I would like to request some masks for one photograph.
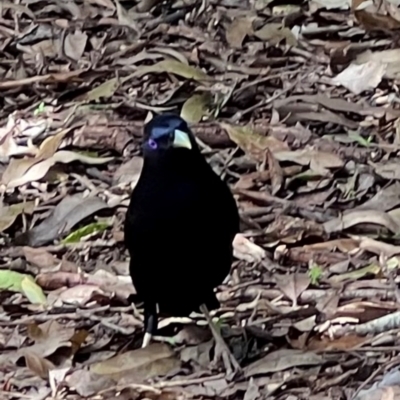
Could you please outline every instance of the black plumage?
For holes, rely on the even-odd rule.
[[[125,242],[130,254],[130,272],[139,299],[144,302],[146,332],[153,335],[157,328],[157,304],[160,314],[175,316],[183,316],[199,310],[199,306],[203,304],[211,310],[219,306],[213,289],[220,284],[229,273],[233,257],[232,241],[239,230],[239,217],[236,203],[228,187],[212,169],[201,153],[193,135],[184,120],[177,115],[165,114],[157,116],[145,125],[143,145],[144,163],[140,178],[133,191],[125,222]]]

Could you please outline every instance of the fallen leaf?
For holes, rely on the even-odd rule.
[[[232,125],[225,123],[220,123],[221,127],[226,130],[231,140],[237,144],[240,148],[257,161],[263,161],[265,151],[268,149],[275,154],[276,152],[285,151],[289,149],[288,145],[281,141],[271,136],[263,136],[253,131],[250,127],[246,126],[243,127]]]
[[[46,357],[55,353],[58,349],[63,348],[71,349],[71,344],[70,339],[74,334],[74,328],[68,328],[59,324],[55,321],[49,321],[40,325],[35,328],[35,335],[33,338],[35,344],[22,349],[18,352],[23,357],[26,351],[40,355],[40,357]]]
[[[341,85],[351,91],[355,94],[359,94],[365,91],[375,89],[380,83],[386,71],[386,63],[370,61],[362,65],[355,64],[351,64],[339,74],[331,80],[332,84],[337,85]]]
[[[23,354],[25,358],[26,364],[29,369],[42,379],[47,380],[49,376],[49,371],[55,368],[54,364],[48,360],[40,356],[31,350],[23,350]]]
[[[387,79],[398,79],[400,76],[400,49],[390,49],[388,50],[378,51],[374,51],[368,50],[358,55],[355,61],[358,64],[364,64],[368,62],[379,62],[387,65],[386,70],[384,76]]]
[[[22,274],[18,272],[7,270],[0,270],[0,290],[8,290],[23,293],[32,304],[46,304],[46,297],[43,292],[41,288],[36,284],[34,280],[30,275]]]
[[[155,343],[146,347],[120,354],[108,360],[90,365],[90,371],[99,375],[105,375],[113,379],[118,380],[125,378],[132,382],[142,381],[158,375],[165,375],[180,364],[174,354],[166,344],[160,343]]]
[[[358,269],[338,275],[334,275],[332,276],[328,279],[329,281],[334,283],[346,281],[355,281],[366,276],[367,275],[371,274],[375,276],[379,274],[381,270],[381,268],[376,264],[371,264],[366,267]]]
[[[73,60],[78,61],[80,60],[84,52],[87,43],[88,37],[86,34],[80,31],[75,31],[74,33],[70,33],[66,35],[64,43],[64,49],[65,55]]]
[[[35,206],[35,201],[30,201],[9,205],[11,206],[6,206],[0,201],[0,233],[11,227],[19,215],[24,214],[32,214],[34,210]]]
[[[323,365],[324,361],[323,357],[313,352],[293,349],[281,349],[268,354],[264,357],[252,363],[246,367],[244,371],[245,377],[249,378],[249,377],[261,374],[265,374],[274,372],[283,371],[293,367]]]
[[[47,269],[55,267],[58,264],[60,264],[60,260],[59,260],[49,252],[42,248],[32,248],[25,245],[22,249],[27,262],[33,265],[42,269]]]
[[[300,295],[307,289],[310,284],[310,277],[306,274],[295,273],[287,276],[276,277],[276,281],[277,285],[284,295],[290,299],[293,303],[293,307],[297,307],[297,300]]]
[[[58,272],[44,273],[39,274],[36,278],[36,281],[40,286],[46,290],[55,290],[65,286],[68,287],[72,287],[86,282],[86,278],[79,273],[56,271]]]
[[[267,148],[268,163],[269,173],[270,171],[271,182],[272,192],[271,190],[272,195],[276,195],[280,190],[282,186],[284,181],[282,168],[280,167],[279,163],[276,159],[272,152],[268,149]]]
[[[21,282],[21,288],[22,292],[28,299],[32,304],[40,304],[44,305],[47,304],[47,299],[40,286],[38,286],[36,282],[31,279],[27,277],[24,277]]]
[[[209,80],[208,75],[200,69],[182,63],[176,60],[164,60],[151,66],[143,66],[139,67],[135,74],[135,75],[139,76],[151,73],[169,73],[177,75],[187,79],[192,79],[198,81],[205,81]]]
[[[252,242],[241,234],[236,234],[233,242],[234,256],[237,258],[250,263],[257,262],[261,262],[265,258],[266,254],[265,250],[260,247]]]
[[[226,28],[226,34],[225,32],[226,39],[229,45],[233,48],[241,48],[244,40],[246,36],[253,34],[253,28],[252,26],[253,22],[253,18],[249,17],[243,17],[239,18],[235,18],[231,24]]]
[[[313,169],[318,172],[324,174],[327,169],[334,168],[340,168],[345,164],[341,157],[331,153],[307,149],[302,150],[292,151],[279,151],[274,152],[274,157],[279,161],[290,161],[302,165],[309,165]]]
[[[279,43],[285,39],[287,45],[292,46],[296,46],[298,41],[290,29],[285,27],[278,23],[270,23],[265,25],[260,29],[254,32],[255,36],[264,41],[268,41],[270,45],[275,45]]]
[[[340,217],[331,220],[324,223],[324,228],[327,233],[340,232],[353,226],[364,223],[380,225],[385,227],[394,233],[400,232],[400,226],[395,219],[388,214],[384,212],[376,210],[364,210],[360,211],[354,210],[356,211],[351,211]]]
[[[106,203],[98,197],[94,196],[88,197],[83,197],[80,193],[72,196],[66,196],[57,206],[49,217],[44,220],[41,224],[15,238],[15,242],[19,245],[27,245],[33,247],[38,247],[58,238],[72,229],[77,223],[100,210],[108,207]]]
[[[70,243],[75,243],[79,242],[85,237],[91,234],[104,232],[106,229],[110,227],[110,222],[95,222],[87,225],[72,232],[65,238],[60,242],[65,244]]]
[[[76,161],[93,165],[106,163],[112,160],[112,157],[104,158],[89,157],[81,154],[70,151],[63,151],[65,150],[57,152],[51,157],[42,161],[35,161],[32,165],[32,161],[28,162],[29,160],[17,160],[27,162],[29,163],[28,168],[24,168],[25,172],[21,174],[20,168],[17,162],[9,164],[2,177],[2,183],[6,185],[9,188],[13,188],[35,181],[42,179],[47,173],[51,167],[57,163],[70,163]]]
[[[98,287],[94,285],[84,284],[78,284],[78,285],[71,287],[60,292],[56,296],[52,296],[52,305],[57,307],[61,307],[65,304],[77,306],[78,307],[83,306],[90,301],[95,294],[104,294],[104,292]]]
[[[191,97],[183,104],[180,115],[186,122],[191,123],[197,123],[201,121],[203,117],[208,115],[208,111],[212,103],[212,96],[207,92],[200,94],[196,94]]]
[[[131,190],[135,187],[139,179],[143,165],[143,158],[137,156],[133,157],[128,161],[119,166],[119,167],[113,176],[113,185],[129,183]]]

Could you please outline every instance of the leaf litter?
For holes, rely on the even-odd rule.
[[[305,1],[298,5],[265,1],[180,2],[91,0],[48,3],[24,0],[2,5],[0,145],[0,398],[25,398],[162,399],[169,398],[262,399],[379,399],[399,397],[399,344],[400,192],[399,143],[400,109],[398,96],[400,12],[396,1]],[[229,345],[245,372],[231,381],[211,363],[214,346],[201,315],[194,313],[186,318],[165,318],[160,321],[160,341],[140,350],[143,319],[141,304],[130,305],[136,293],[130,280],[127,253],[123,245],[123,221],[132,188],[136,185],[143,163],[139,150],[143,121],[162,111],[176,111],[189,122],[209,162],[229,183],[241,209],[242,231],[234,240],[235,260],[229,277],[216,291],[222,307],[214,312]]]

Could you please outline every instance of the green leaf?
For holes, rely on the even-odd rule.
[[[25,275],[22,274],[14,271],[8,270],[0,270],[0,290],[8,290],[17,292],[21,292],[22,291],[21,287],[21,283]]]
[[[322,276],[323,272],[323,269],[319,266],[315,264],[309,269],[308,274],[310,279],[310,283],[313,285],[317,285]]]
[[[39,285],[37,285],[35,281],[29,276],[25,276],[22,280],[21,284],[22,292],[28,299],[32,304],[43,304],[43,305],[47,304],[47,300],[45,295],[43,291]]]
[[[82,238],[88,235],[95,233],[102,232],[107,229],[110,225],[110,223],[108,222],[95,222],[78,229],[70,234],[64,239],[62,241],[63,244],[79,242]]]
[[[195,94],[191,97],[183,104],[182,109],[180,114],[183,119],[189,123],[196,123],[200,122],[203,117],[204,116],[208,115],[208,111],[212,103],[212,97],[210,93],[206,92],[201,94]]]
[[[0,290],[8,290],[23,293],[32,304],[46,304],[47,302],[46,297],[41,287],[37,285],[34,279],[29,275],[19,273],[14,271],[8,270],[0,270]]]

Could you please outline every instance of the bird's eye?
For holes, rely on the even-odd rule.
[[[151,139],[149,139],[148,143],[150,147],[150,148],[155,149],[157,148],[157,142],[155,140]]]

